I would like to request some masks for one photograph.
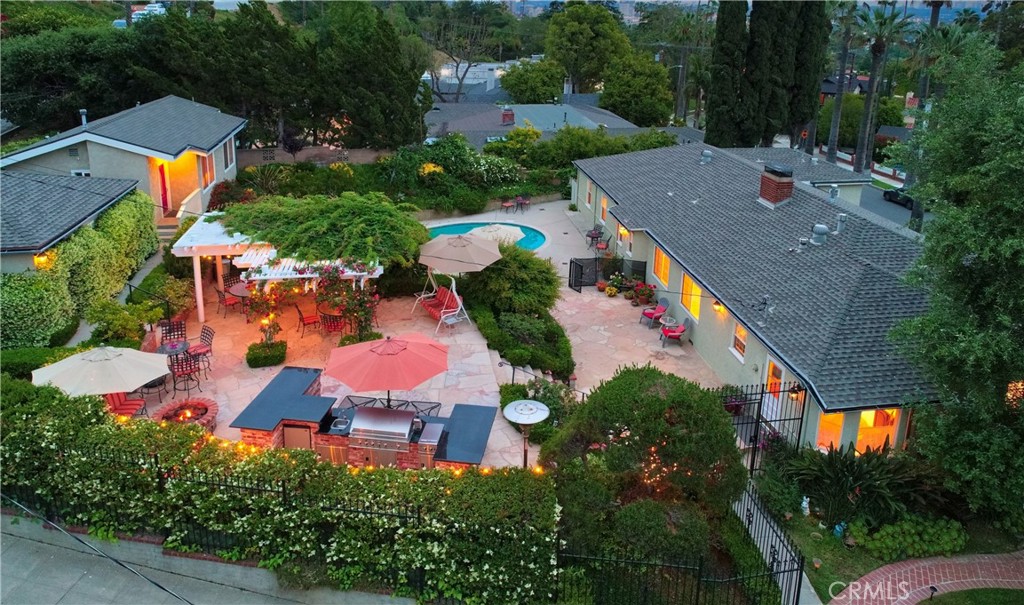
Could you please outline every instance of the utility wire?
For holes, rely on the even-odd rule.
[[[195,605],[193,603],[157,582],[117,559],[112,557],[75,535],[68,532],[60,526],[39,515],[26,507],[19,502],[1,493],[0,497],[10,502],[23,511],[32,517],[36,518],[85,546],[99,555],[111,561],[141,578],[145,580],[160,590],[167,593],[186,604],[191,605]]]

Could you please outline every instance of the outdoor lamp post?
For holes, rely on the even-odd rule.
[[[517,400],[508,404],[503,410],[503,416],[510,422],[520,425],[523,436],[523,468],[529,468],[528,457],[528,436],[530,427],[546,419],[550,413],[549,408],[543,403],[532,400]]]

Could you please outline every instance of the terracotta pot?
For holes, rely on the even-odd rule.
[[[607,286],[607,283],[602,281],[597,281],[596,284],[597,290],[600,292],[604,292]]]
[[[637,299],[640,305],[645,305],[649,304],[649,297],[643,296],[637,296]]]

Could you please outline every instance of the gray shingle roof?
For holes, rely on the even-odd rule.
[[[3,210],[0,216],[0,253],[36,252],[44,250],[66,236],[84,222],[111,205],[136,187],[137,181],[129,180],[42,174],[5,170],[0,173],[0,195],[3,201]]]
[[[893,138],[903,142],[907,141],[910,137],[911,133],[911,129],[904,127],[884,125],[878,127],[877,134],[882,137]]]
[[[609,212],[631,230],[645,230],[735,315],[805,380],[827,411],[898,404],[916,396],[931,396],[931,388],[918,371],[899,355],[886,335],[899,320],[917,315],[926,307],[926,293],[906,287],[900,278],[920,254],[920,245],[909,231],[842,201],[831,205],[824,193],[798,182],[791,201],[772,209],[757,202],[761,171],[758,165],[700,143],[574,162],[615,202]],[[844,233],[829,236],[826,245],[800,248],[799,239],[810,237],[812,226],[819,223],[835,228],[840,211],[849,215]],[[700,165],[701,151],[711,149],[715,156],[710,164]],[[773,311],[766,316],[760,303],[769,295]]]
[[[102,118],[89,121],[85,127],[80,126],[56,135],[8,155],[4,159],[15,159],[27,151],[87,132],[112,140],[141,147],[175,157],[189,149],[197,149],[209,153],[230,134],[246,123],[245,119],[222,113],[216,108],[173,96],[169,96]]]
[[[725,150],[742,158],[760,163],[781,163],[793,168],[793,175],[796,180],[809,182],[813,185],[835,183],[850,184],[862,183],[867,184],[872,182],[871,177],[848,170],[830,163],[821,158],[813,158],[807,154],[795,149],[785,148],[764,148],[730,148]]]

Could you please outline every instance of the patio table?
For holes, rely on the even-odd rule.
[[[334,317],[340,317],[344,314],[341,310],[333,306],[328,303],[322,303],[317,306],[317,312],[322,315],[326,315]]]
[[[227,290],[230,294],[239,298],[244,299],[249,297],[251,293],[247,287],[247,282],[240,282],[233,285]]]
[[[156,350],[157,353],[170,356],[175,356],[188,351],[189,345],[187,341],[182,341],[176,340],[174,341],[167,341],[161,344]]]
[[[661,325],[666,328],[671,328],[675,327],[679,325],[679,321],[675,318],[665,313],[659,320]]]

